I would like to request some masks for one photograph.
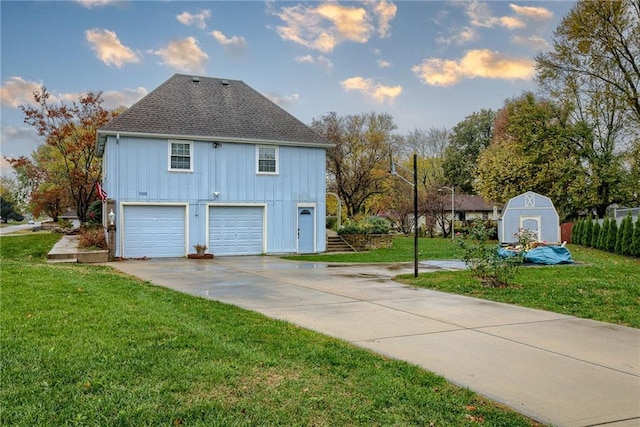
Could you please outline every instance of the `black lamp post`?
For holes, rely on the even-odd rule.
[[[414,277],[418,277],[418,273],[419,269],[418,264],[418,258],[419,254],[418,247],[418,201],[417,168],[417,155],[415,152],[413,155],[413,183],[412,183],[400,175],[398,175],[395,169],[395,165],[391,158],[391,174],[398,177],[413,187],[413,193],[414,201],[413,199],[414,215]]]

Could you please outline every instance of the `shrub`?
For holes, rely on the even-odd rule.
[[[337,217],[335,216],[327,216],[326,219],[326,229],[330,229],[335,230],[337,226]]]
[[[632,239],[632,243],[631,247],[630,254],[636,256],[640,256],[640,217],[639,215],[635,223]]]
[[[103,227],[89,227],[85,226],[81,228],[80,233],[78,237],[79,246],[85,248],[90,248],[107,249],[107,244]]]
[[[617,235],[618,230],[617,221],[613,217],[610,222],[609,234],[608,235],[607,241],[606,250],[610,252],[614,252],[615,250]]]
[[[102,201],[96,199],[89,207],[87,213],[87,221],[89,224],[93,224],[97,225],[102,224]]]
[[[610,219],[606,216],[603,221],[602,227],[597,244],[597,248],[602,250],[606,250],[606,243],[609,231],[610,225]]]
[[[623,219],[620,224],[620,225],[617,230],[615,243],[614,252],[617,254],[622,254],[622,244],[623,236],[626,224],[626,223],[625,219]]]
[[[598,244],[602,228],[599,222],[596,221],[593,225],[591,239],[590,246],[594,248],[598,248]]]
[[[627,255],[631,255],[631,247],[633,240],[633,227],[634,229],[631,213],[629,213],[623,220],[623,225],[624,225],[622,234],[621,249],[621,254]]]
[[[357,221],[349,223],[339,230],[338,231],[339,234],[388,234],[390,230],[390,225],[388,221],[383,218],[377,217],[368,217],[370,218],[361,219]]]
[[[593,222],[591,217],[590,215],[586,221],[584,229],[583,234],[581,237],[581,244],[585,246],[591,246],[591,240],[593,228]]]
[[[481,281],[483,285],[493,287],[508,286],[515,276],[517,268],[522,262],[523,258],[521,253],[514,257],[503,258],[499,255],[497,245],[489,243],[489,237],[490,233],[486,226],[480,221],[472,223],[469,228],[468,237],[460,237],[457,241],[463,252],[462,259],[472,272],[473,275]]]
[[[571,236],[571,243],[575,244],[579,244],[579,237],[580,232],[581,220],[576,220],[572,229]]]

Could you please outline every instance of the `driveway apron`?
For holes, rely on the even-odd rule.
[[[394,275],[414,272],[411,264],[353,265],[287,261],[276,257],[256,257],[226,257],[213,260],[159,259],[144,261],[125,261],[109,264],[121,271],[162,286],[193,295],[231,304],[332,336],[384,355],[413,363],[514,409],[541,422],[562,426],[640,426],[640,330],[553,313],[407,286],[390,280]],[[421,264],[421,272],[456,267],[446,263]]]

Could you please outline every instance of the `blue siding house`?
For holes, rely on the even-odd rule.
[[[559,216],[550,198],[533,192],[529,191],[512,198],[506,204],[498,223],[498,237],[501,242],[513,242],[517,240],[515,235],[521,228],[536,232],[537,241],[560,242],[560,231]]]
[[[150,257],[181,257],[194,252],[193,245],[206,245],[209,253],[216,255],[241,255],[324,252],[325,248],[325,155],[332,144],[242,81],[200,77],[176,74],[98,132],[98,154],[103,158],[103,187],[109,195],[109,206],[116,215],[116,256],[127,258]]]

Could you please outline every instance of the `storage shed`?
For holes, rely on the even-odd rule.
[[[536,231],[537,241],[560,242],[560,233],[559,216],[550,198],[533,192],[526,192],[511,199],[506,203],[498,223],[498,237],[501,242],[513,242],[517,239],[514,236],[520,228],[527,229],[531,231]]]

